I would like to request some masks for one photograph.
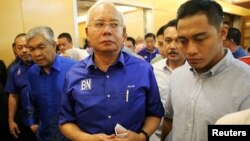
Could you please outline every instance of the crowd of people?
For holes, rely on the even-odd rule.
[[[146,33],[144,38],[140,37],[134,38],[126,34],[126,27],[122,12],[118,11],[113,3],[109,1],[97,1],[88,11],[86,25],[86,34],[85,47],[81,49],[74,46],[71,35],[66,32],[61,33],[55,40],[53,29],[46,26],[38,26],[31,29],[26,33],[21,33],[16,36],[12,45],[16,58],[7,68],[2,60],[0,60],[0,123],[0,140],[13,141],[65,141],[69,140],[76,141],[87,140],[96,141],[208,141],[208,125],[219,124],[250,124],[250,67],[249,54],[240,46],[241,32],[237,28],[229,27],[223,23],[223,9],[216,1],[203,1],[189,0],[182,4],[177,11],[177,17],[161,26],[157,33]]]

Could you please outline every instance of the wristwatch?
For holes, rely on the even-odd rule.
[[[142,129],[137,133],[140,134],[141,133],[145,136],[146,140],[147,141],[149,141],[149,136],[147,132],[146,132]]]

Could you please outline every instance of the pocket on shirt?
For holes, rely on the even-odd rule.
[[[90,90],[88,91],[73,91],[72,94],[74,99],[76,103],[76,105],[81,106],[83,108],[87,108],[95,105],[101,103],[99,102],[103,102],[103,100],[104,96],[102,92],[97,90]]]
[[[121,92],[121,98],[122,98],[121,102],[126,108],[126,116],[129,121],[134,121],[140,119],[144,119],[146,108],[146,95],[143,91],[133,90],[126,91],[128,90]]]

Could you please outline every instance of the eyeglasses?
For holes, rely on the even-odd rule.
[[[100,21],[96,21],[94,22],[88,26],[93,27],[93,29],[98,31],[102,30],[106,28],[106,26],[110,26],[108,27],[112,30],[116,30],[123,25],[118,21],[106,22]]]

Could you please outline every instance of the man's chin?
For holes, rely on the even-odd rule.
[[[41,61],[35,61],[35,63],[41,67],[42,67],[46,66],[45,62]]]
[[[30,58],[23,58],[21,59],[25,62],[32,62],[32,59]]]

